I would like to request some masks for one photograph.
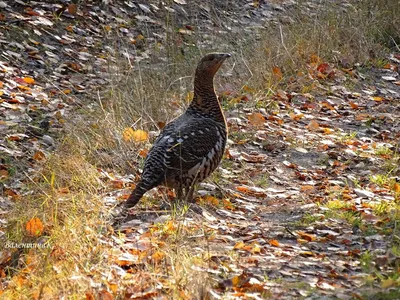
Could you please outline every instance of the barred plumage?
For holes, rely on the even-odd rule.
[[[133,207],[147,191],[159,185],[163,185],[176,189],[178,199],[183,197],[191,201],[194,185],[207,177],[216,169],[222,158],[227,138],[227,125],[221,107],[214,90],[213,82],[214,76],[226,58],[230,57],[230,54],[220,53],[211,53],[201,59],[196,70],[194,84],[194,97],[186,112],[166,126],[156,140],[146,158],[143,172],[140,180],[135,189],[125,203],[125,207]]]

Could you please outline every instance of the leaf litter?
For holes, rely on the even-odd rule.
[[[167,214],[152,213],[152,207],[141,207],[135,213],[134,219],[121,227],[122,235],[105,236],[102,241],[111,247],[107,257],[110,262],[110,270],[99,270],[100,276],[106,284],[86,294],[88,300],[99,296],[112,300],[117,289],[125,289],[125,297],[166,299],[172,279],[168,275],[174,266],[165,249],[165,241],[183,232],[186,239],[197,242],[199,247],[182,247],[195,259],[190,268],[206,275],[212,282],[208,292],[216,298],[231,297],[294,299],[313,295],[337,297],[341,299],[360,298],[367,292],[398,287],[398,279],[372,278],[372,284],[367,286],[366,281],[371,275],[367,267],[387,276],[398,271],[399,255],[391,250],[391,234],[395,234],[390,216],[380,215],[374,210],[378,205],[399,201],[399,169],[393,168],[389,181],[385,183],[370,179],[383,172],[382,163],[388,161],[397,150],[399,137],[399,109],[398,60],[393,54],[391,64],[371,74],[375,86],[365,83],[357,70],[345,70],[321,61],[317,56],[310,58],[309,74],[319,85],[322,91],[303,93],[279,90],[274,96],[280,107],[278,114],[255,108],[232,117],[227,111],[230,132],[241,132],[246,138],[231,136],[225,160],[230,166],[221,165],[220,171],[222,194],[214,183],[200,185],[207,194],[197,199],[205,205],[203,217],[190,213],[176,221]],[[0,34],[1,51],[4,61],[0,61],[0,127],[3,134],[0,140],[0,152],[8,158],[0,166],[0,178],[6,179],[2,187],[1,216],[5,217],[10,203],[21,196],[26,176],[35,172],[35,168],[24,168],[11,175],[18,159],[26,160],[26,165],[37,168],[48,157],[57,136],[62,134],[65,118],[82,104],[81,95],[88,97],[108,82],[104,65],[109,53],[106,47],[94,48],[94,44],[103,40],[109,32],[117,30],[131,40],[136,49],[126,56],[138,61],[148,59],[149,51],[136,52],[142,40],[139,32],[129,30],[126,17],[133,15],[140,26],[150,26],[156,31],[163,27],[159,21],[165,12],[180,11],[185,15],[188,1],[176,1],[168,6],[160,7],[156,4],[136,4],[126,1],[122,6],[113,6],[108,10],[94,4],[88,5],[86,13],[76,5],[36,3],[28,6],[23,0],[14,3],[0,2],[5,11],[0,15],[1,27],[11,33],[18,33],[18,38],[6,45],[10,35]],[[122,200],[132,186],[132,178],[111,174],[101,168],[102,180],[108,185],[109,195],[103,199],[107,206]],[[127,128],[120,134],[126,142],[147,142],[148,132]],[[43,234],[44,226],[40,218],[33,218],[24,225],[29,234],[36,236]],[[244,97],[231,97],[232,103],[246,101],[253,97],[254,90],[247,86]],[[349,75],[357,84],[354,90],[345,87],[342,82]],[[192,35],[193,28],[184,26],[177,31],[184,36]],[[285,74],[276,66],[271,72],[280,81]],[[163,192],[156,190],[148,193],[148,197],[160,198]],[[365,256],[372,252],[374,261],[366,267]],[[88,18],[83,25],[67,23],[84,17]],[[258,1],[244,1],[248,7],[259,7]],[[61,23],[54,19],[54,12],[64,18]],[[7,261],[9,253],[3,252],[1,262]],[[333,209],[338,212],[339,218],[328,214]],[[70,280],[80,280],[81,276],[72,275]],[[149,264],[154,267],[151,272],[144,267]],[[261,186],[263,180],[268,182],[268,187]]]

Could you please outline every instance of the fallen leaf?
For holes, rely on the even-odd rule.
[[[35,217],[36,218],[33,218],[26,223],[26,227],[25,227],[28,234],[32,236],[40,236],[43,232],[44,227],[43,224],[39,218]]]
[[[259,126],[264,124],[265,120],[265,117],[260,113],[255,112],[248,116],[248,119],[251,125],[255,126]]]
[[[315,120],[311,120],[309,124],[306,127],[307,129],[311,131],[315,131],[319,129],[319,125]]]
[[[280,245],[278,241],[274,239],[268,241],[270,245],[275,247],[279,247]]]

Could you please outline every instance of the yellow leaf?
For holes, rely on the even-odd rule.
[[[393,279],[389,278],[390,279],[382,280],[381,285],[382,288],[388,288],[394,286],[396,282]]]
[[[36,81],[32,78],[30,77],[24,77],[23,79],[26,83],[31,84],[32,84]]]
[[[265,120],[264,116],[260,113],[252,113],[252,114],[248,116],[249,121],[251,125],[258,126],[259,126],[264,124]]]
[[[292,120],[297,121],[304,117],[304,114],[301,113],[296,115],[295,113],[291,112],[290,111],[289,116]]]
[[[376,96],[371,98],[374,99],[372,100],[379,102],[384,100],[384,98],[382,97]]]
[[[232,285],[233,287],[237,287],[240,281],[240,280],[239,276],[234,276],[236,277],[233,277],[231,281],[232,281]]]
[[[244,248],[245,245],[244,242],[240,241],[236,243],[234,247],[234,249],[240,250],[240,249]]]
[[[251,252],[254,253],[260,253],[261,251],[260,245],[258,244],[254,244],[254,245]]]
[[[129,127],[130,128],[125,128],[123,132],[123,138],[127,143],[127,141],[131,141],[133,137],[134,131],[133,129]]]
[[[329,128],[323,128],[324,132],[324,134],[329,134],[334,133],[332,132],[334,131]]]
[[[145,141],[148,139],[148,135],[147,132],[144,131],[139,129],[140,130],[133,130],[133,129],[129,127],[130,128],[125,128],[123,132],[123,138],[127,143],[127,141],[131,141],[140,142]]]
[[[29,235],[34,236],[40,236],[42,233],[44,228],[43,224],[39,218],[32,218],[31,220],[27,222],[26,226],[26,230]]]
[[[134,141],[139,142],[140,142],[148,140],[148,133],[142,130],[136,130],[135,132],[134,130],[133,137]]]

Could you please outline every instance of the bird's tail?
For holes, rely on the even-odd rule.
[[[125,207],[128,208],[134,207],[137,204],[144,194],[145,193],[152,188],[153,188],[153,185],[146,184],[145,182],[141,181],[140,181],[135,188],[128,198],[125,203]]]

